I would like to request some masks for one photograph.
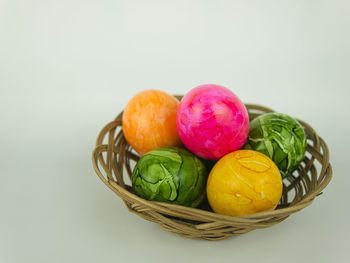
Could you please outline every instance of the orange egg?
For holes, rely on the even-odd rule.
[[[149,151],[159,147],[179,146],[181,145],[181,141],[177,131],[176,121],[176,117],[179,101],[174,97],[165,92],[157,90],[146,90],[137,94],[130,100],[125,109],[123,115],[122,124],[124,135],[128,143],[141,155],[142,155]]]
[[[259,212],[267,210],[273,210],[277,205],[281,197],[283,188],[281,176],[279,170],[272,160],[263,154],[250,150],[239,150],[230,153],[221,158],[215,165],[211,171],[207,183],[207,195],[210,206],[217,213],[232,216],[240,216]]]

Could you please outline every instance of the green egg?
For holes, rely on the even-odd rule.
[[[250,126],[248,138],[244,148],[258,151],[266,155],[272,159],[278,167],[283,177],[286,177],[292,173],[298,166],[304,158],[306,150],[306,135],[304,130],[300,123],[295,119],[285,114],[279,113],[266,113],[268,114],[261,115],[250,122]]]
[[[186,206],[195,207],[199,205],[205,196],[205,189],[207,177],[207,169],[200,159],[191,153],[183,149],[175,147],[163,147],[151,151],[145,154],[137,163],[133,171],[132,180],[133,188],[137,195],[147,200],[165,202]]]

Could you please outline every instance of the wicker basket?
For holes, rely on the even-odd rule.
[[[98,136],[92,159],[94,168],[97,174],[104,183],[123,200],[129,210],[145,219],[156,223],[165,229],[181,236],[191,238],[198,238],[208,240],[219,240],[248,232],[252,230],[271,226],[284,220],[290,215],[301,210],[311,204],[314,200],[330,182],[332,175],[332,170],[329,160],[329,153],[327,145],[307,123],[299,120],[306,132],[308,141],[307,153],[302,163],[294,173],[283,181],[283,193],[279,205],[275,210],[238,217],[225,216],[212,212],[206,201],[198,208],[192,208],[165,203],[144,200],[133,193],[132,188],[129,183],[132,175],[132,165],[136,163],[139,158],[134,152],[126,141],[121,128],[122,122],[122,112],[116,118],[102,129]],[[262,106],[247,104],[250,120],[262,114],[274,111]]]

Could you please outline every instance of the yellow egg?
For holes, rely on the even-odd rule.
[[[207,183],[207,195],[210,206],[217,213],[232,216],[240,216],[268,210],[273,210],[277,205],[281,197],[283,188],[282,179],[279,170],[272,160],[263,154],[256,151],[248,150],[239,150],[230,153],[221,158],[215,165],[211,171]]]

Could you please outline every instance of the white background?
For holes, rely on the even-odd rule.
[[[174,1],[124,0],[0,0],[0,263],[43,262],[206,262],[350,262],[349,199],[349,156],[350,20],[350,1],[296,0],[286,1],[178,0]],[[184,239],[165,231],[156,225],[128,212],[121,200],[102,184],[92,169],[91,154],[99,130],[119,113],[134,94],[144,89],[159,89],[172,93],[184,93],[202,83],[216,83],[228,87],[245,102],[261,104],[309,122],[330,146],[334,177],[322,196],[318,197],[312,205],[275,226],[219,242]]]

